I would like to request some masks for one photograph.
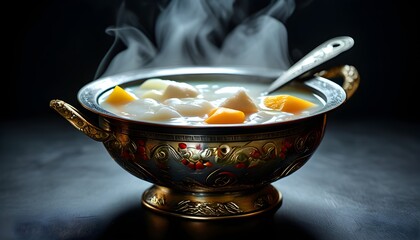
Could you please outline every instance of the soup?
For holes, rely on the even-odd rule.
[[[186,82],[155,78],[148,79],[139,85],[122,87],[118,86],[105,92],[99,97],[99,103],[105,110],[123,118],[140,121],[184,125],[234,124],[260,124],[286,121],[306,116],[321,109],[326,103],[322,98],[306,88],[285,86],[279,90],[268,95],[264,94],[268,84],[256,82],[239,82],[191,80]]]

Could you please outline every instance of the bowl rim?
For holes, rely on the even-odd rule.
[[[261,78],[274,80],[284,71],[280,70],[245,67],[206,67],[194,66],[192,67],[172,67],[148,68],[125,72],[113,75],[102,77],[92,81],[83,86],[77,93],[77,99],[82,106],[89,111],[107,119],[111,119],[132,124],[143,124],[155,126],[195,128],[224,127],[265,126],[276,125],[298,121],[325,114],[337,108],[346,101],[346,92],[342,87],[333,81],[323,77],[315,76],[299,82],[313,91],[324,99],[325,105],[320,109],[309,115],[305,115],[297,116],[292,119],[277,122],[252,124],[227,124],[205,125],[184,125],[168,123],[163,123],[155,121],[143,121],[121,117],[102,108],[98,102],[99,98],[102,94],[118,85],[125,84],[143,79],[156,78],[162,78],[174,76],[191,75],[204,75],[208,74],[223,75],[231,75]]]

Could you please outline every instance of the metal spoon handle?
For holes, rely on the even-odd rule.
[[[354,41],[351,37],[344,36],[333,38],[323,43],[314,49],[293,65],[272,83],[267,90],[266,95],[274,91],[295,78],[302,75],[310,70],[331,59],[343,52],[349,49],[354,45]]]

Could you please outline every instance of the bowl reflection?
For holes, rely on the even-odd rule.
[[[209,239],[237,239],[255,237],[260,237],[263,235],[268,235],[272,238],[283,238],[292,236],[297,239],[316,239],[314,233],[304,224],[295,220],[293,217],[286,214],[279,214],[275,215],[274,212],[268,212],[251,217],[236,219],[226,219],[215,221],[208,221],[180,218],[158,213],[147,208],[137,206],[126,209],[113,218],[111,222],[97,238],[102,240],[109,239],[163,239],[176,238],[204,240]]]

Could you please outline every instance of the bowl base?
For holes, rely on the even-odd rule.
[[[142,204],[147,208],[162,213],[185,218],[205,220],[219,219],[240,218],[274,212],[279,208],[282,202],[282,193],[270,184],[250,190],[217,193],[211,192],[191,192],[174,190],[169,188],[156,185],[150,187],[142,194]]]

